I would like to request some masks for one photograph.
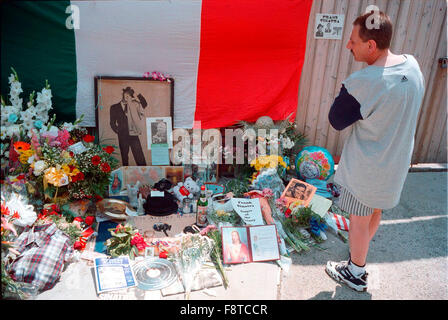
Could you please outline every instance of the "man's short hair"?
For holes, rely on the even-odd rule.
[[[383,12],[379,11],[380,12],[371,11],[370,13],[366,13],[356,18],[352,25],[360,25],[359,34],[360,38],[365,42],[369,40],[373,40],[376,42],[377,48],[381,50],[389,48],[391,41],[393,33],[393,26],[391,21],[389,17]],[[368,19],[372,14],[376,15],[370,19]]]

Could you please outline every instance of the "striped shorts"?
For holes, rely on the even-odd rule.
[[[352,214],[358,216],[368,216],[373,214],[374,208],[371,208],[363,204],[348,191],[348,190],[341,186],[339,186],[340,190],[340,195],[338,201],[338,207],[347,213]]]

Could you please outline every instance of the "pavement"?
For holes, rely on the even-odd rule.
[[[408,174],[399,205],[391,210],[384,211],[381,224],[371,244],[368,256],[366,269],[369,274],[368,290],[360,294],[332,280],[325,272],[325,265],[328,260],[340,261],[348,258],[348,243],[345,243],[332,232],[327,232],[328,239],[322,244],[323,250],[313,249],[309,252],[301,254],[293,253],[289,267],[282,269],[277,263],[269,262],[234,265],[227,270],[230,286],[226,290],[222,286],[193,292],[190,300],[355,300],[448,300],[448,237],[447,174],[446,170],[440,171],[417,170]],[[96,293],[93,275],[91,267],[80,262],[69,265],[54,288],[38,295],[35,300],[96,300],[100,299]],[[129,295],[125,299],[138,300],[184,300],[183,294],[164,297],[157,291],[143,291],[139,290]]]

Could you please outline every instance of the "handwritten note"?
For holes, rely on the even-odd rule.
[[[264,225],[264,222],[262,216],[260,204],[259,199],[231,198],[232,204],[235,211],[247,225]]]

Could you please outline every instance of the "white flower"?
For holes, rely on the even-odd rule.
[[[7,134],[7,127],[3,125],[0,128],[0,139],[2,139],[2,140],[7,138],[8,137]]]
[[[41,93],[43,98],[47,100],[47,101],[51,100],[52,96],[52,94],[51,89],[48,89],[44,88]]]
[[[30,121],[32,120],[35,115],[36,114],[33,114],[31,110],[27,109],[28,110],[22,111],[20,112],[21,118],[21,120],[25,122]]]
[[[10,84],[15,81],[15,77],[14,74],[10,74],[10,77],[9,75],[8,80],[9,84]]]
[[[44,160],[41,160],[34,162],[34,168],[33,173],[36,177],[37,176],[41,175],[48,166],[46,162]]]
[[[62,129],[64,129],[68,131],[69,132],[71,132],[75,127],[76,126],[71,123],[64,122],[62,126]]]
[[[34,120],[25,120],[22,125],[26,132],[27,130],[27,132],[34,127]]]
[[[14,93],[14,95],[17,95],[23,92],[21,85],[21,83],[17,81],[13,81],[10,86],[10,90],[11,94]]]
[[[27,161],[28,164],[32,164],[34,161],[34,155],[33,155],[29,157]]]
[[[52,136],[57,137],[59,129],[57,127],[53,126],[49,127],[51,128],[47,130],[47,128],[45,125],[40,131],[41,134],[46,133],[47,133]]]
[[[6,133],[7,137],[19,136],[20,132],[20,126],[16,124],[14,124],[9,126],[8,125]]]
[[[18,97],[19,96],[11,96],[10,99],[11,104],[18,109],[21,109],[23,104],[23,99]]]
[[[8,123],[9,116],[13,113],[12,110],[11,106],[1,107],[1,119],[2,125],[6,124],[7,121]]]
[[[6,203],[6,207],[9,208],[10,212],[19,212],[20,218],[13,221],[13,224],[22,227],[31,226],[37,219],[37,215],[32,205],[28,205],[22,198],[19,194],[13,193],[10,199]]]
[[[281,139],[283,148],[286,149],[292,149],[290,148],[294,147],[294,142],[287,136],[282,136]]]

